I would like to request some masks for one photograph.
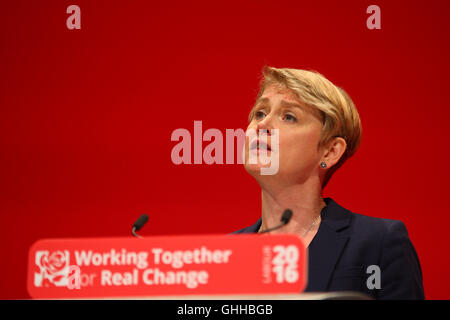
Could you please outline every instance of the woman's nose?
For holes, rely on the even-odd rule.
[[[257,132],[261,133],[265,133],[265,134],[270,136],[270,130],[273,129],[272,121],[271,120],[269,116],[266,116],[263,120],[257,123]]]

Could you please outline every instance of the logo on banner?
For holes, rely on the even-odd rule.
[[[37,287],[47,287],[54,286],[58,287],[67,286],[70,268],[69,263],[69,251],[65,250],[51,252],[49,251],[37,251],[35,255],[35,263],[38,268],[39,266],[40,273],[34,273],[34,285]]]

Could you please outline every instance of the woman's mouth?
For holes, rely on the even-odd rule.
[[[250,145],[250,151],[258,153],[260,152],[264,152],[269,153],[271,150],[270,145],[260,140],[256,139],[252,141],[252,142]]]

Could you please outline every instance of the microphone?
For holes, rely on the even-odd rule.
[[[142,214],[136,221],[133,225],[132,228],[132,235],[138,238],[143,238],[137,234],[136,235],[136,231],[138,231],[146,224],[148,220],[148,216],[146,214]]]
[[[265,230],[259,233],[266,233],[280,228],[287,224],[290,220],[292,216],[293,212],[291,211],[293,210],[287,209],[283,212],[281,219],[281,223],[280,224],[276,226]]]

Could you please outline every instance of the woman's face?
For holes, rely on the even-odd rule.
[[[258,159],[257,163],[249,161],[249,155],[258,158],[261,153],[261,149],[255,146],[254,138],[246,138],[245,159],[245,169],[260,182],[263,178],[269,180],[274,178],[290,183],[302,183],[313,175],[318,173],[321,156],[318,146],[322,128],[322,124],[319,114],[299,100],[293,92],[276,84],[267,86],[260,98],[256,102],[252,114],[251,121],[246,132],[250,129],[256,130],[257,134],[261,134],[261,129],[269,130],[267,136],[267,157],[272,158],[278,155],[278,172],[271,176],[262,176],[260,168],[269,168],[270,164],[263,164]],[[275,149],[271,144],[277,140],[271,137],[270,129],[278,129],[279,142],[277,155]]]

